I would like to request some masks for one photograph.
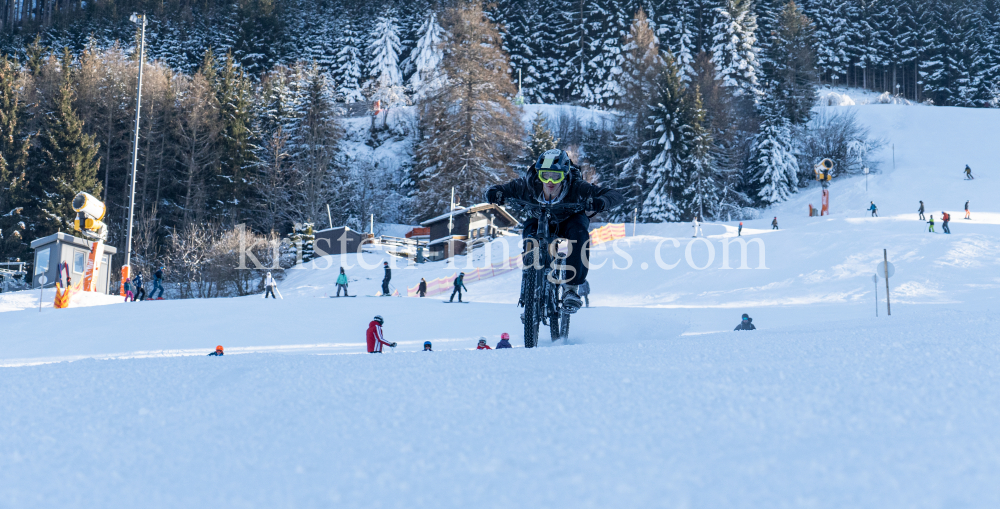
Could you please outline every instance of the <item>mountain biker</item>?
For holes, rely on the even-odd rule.
[[[619,207],[624,201],[623,196],[617,191],[592,185],[584,180],[580,168],[573,163],[565,151],[555,149],[544,152],[527,170],[523,176],[507,183],[490,187],[486,192],[486,200],[490,203],[503,205],[506,199],[515,199],[543,204],[580,204],[586,206],[584,212],[556,212],[554,232],[560,237],[567,239],[571,242],[565,264],[572,268],[572,278],[564,286],[563,305],[568,313],[576,312],[583,304],[578,293],[578,286],[586,281],[589,264],[589,218],[587,212],[598,213]],[[525,239],[534,237],[539,229],[538,219],[532,218],[525,221],[522,235]]]

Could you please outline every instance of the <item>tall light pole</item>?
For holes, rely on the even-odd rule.
[[[146,14],[141,15],[133,14],[129,19],[134,23],[141,24],[139,55],[139,64],[136,107],[135,116],[135,124],[133,144],[130,196],[129,215],[126,249],[125,267],[130,267],[130,258],[132,247],[132,236],[134,209],[136,177],[140,122],[141,98],[142,83],[144,59],[144,39],[146,23]],[[124,277],[130,277],[129,273],[130,269],[124,269]]]

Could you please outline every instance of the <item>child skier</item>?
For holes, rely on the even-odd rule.
[[[932,214],[930,217],[930,220],[928,221],[929,225],[929,232],[934,233],[935,233],[934,228],[934,219]]]
[[[778,224],[776,216],[775,216],[772,221],[771,226],[772,224],[772,230],[778,230]]]
[[[462,290],[469,291],[464,287],[464,283],[463,281],[465,273],[461,272],[455,280],[454,283],[454,290],[448,302],[452,302],[457,292],[460,304],[462,301]]]
[[[264,282],[265,289],[265,293],[264,298],[266,299],[269,294],[273,299],[277,299],[274,292],[274,288],[276,285],[276,283],[272,276],[270,272],[267,272]]]
[[[501,334],[501,340],[496,344],[496,349],[513,348],[509,342],[509,334],[505,332]]]
[[[380,315],[376,315],[370,323],[366,333],[367,349],[368,353],[382,353],[383,346],[388,346],[394,349],[398,344],[395,342],[389,342],[385,341],[382,331],[383,319]]]
[[[740,222],[738,228],[738,237],[742,235],[741,234],[743,228],[743,224],[744,223]]]
[[[424,297],[426,296],[427,288],[427,283],[425,279],[423,278],[422,277],[418,287],[418,296],[420,297]]]
[[[965,215],[964,219],[968,220],[972,219],[970,217],[969,203],[969,200],[968,199],[965,203]]]
[[[425,341],[423,347],[423,351],[432,351],[432,343],[429,341]]]
[[[133,303],[137,299],[144,302],[146,294],[145,290],[143,287],[143,278],[141,272],[138,272],[135,277],[133,283],[135,287],[135,296],[133,299]]]
[[[345,296],[349,297],[348,290],[348,281],[343,267],[340,268],[340,273],[336,282],[337,288],[337,298],[340,294],[342,288]]]
[[[130,298],[134,303],[134,295],[131,289],[131,282],[129,278],[126,278],[123,285],[125,294],[125,302],[128,302]]]
[[[224,354],[224,350],[222,345],[218,345],[215,351],[207,355],[210,356],[223,356]]]
[[[479,340],[477,347],[477,350],[492,350],[492,348],[488,346],[487,342],[485,337],[481,337]]]

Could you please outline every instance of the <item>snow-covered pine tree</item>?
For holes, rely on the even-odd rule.
[[[336,60],[336,67],[333,73],[334,79],[337,86],[337,94],[340,99],[348,103],[363,101],[364,97],[361,90],[362,86],[363,74],[362,46],[363,42],[360,33],[360,24],[354,12],[348,12],[342,19],[339,35],[336,40],[337,53]]]
[[[293,226],[293,232],[288,238],[292,246],[296,249],[298,258],[305,262],[312,260],[315,255],[314,243],[315,239],[314,228],[314,223],[310,222],[296,223]]]
[[[716,21],[712,28],[713,35],[712,60],[716,68],[716,79],[721,80],[723,85],[731,89],[734,96],[746,94],[756,98],[758,94],[758,65],[756,39],[756,19],[750,8],[750,0],[725,0],[725,5],[716,9]]]
[[[684,132],[689,142],[689,150],[683,162],[685,177],[681,206],[682,213],[686,215],[685,220],[696,215],[703,221],[714,217],[719,199],[719,193],[716,170],[713,163],[711,134],[706,126],[705,110],[702,105],[699,88],[695,87],[692,97],[691,117],[684,127]]]
[[[531,132],[527,148],[528,164],[535,162],[541,154],[548,150],[558,148],[559,140],[554,137],[548,126],[548,119],[543,112],[539,110],[532,121]]]
[[[373,89],[395,87],[402,84],[402,77],[399,66],[399,57],[401,48],[399,35],[400,31],[399,23],[394,10],[390,9],[377,19],[369,39],[368,51],[369,57],[368,72],[369,84]]]
[[[960,105],[968,96],[968,89],[974,86],[968,82],[972,73],[971,50],[969,42],[969,26],[972,15],[969,8],[961,2],[937,2],[930,8],[928,28],[930,29],[926,58],[920,72],[924,94],[940,105]]]
[[[808,122],[816,99],[816,89],[817,83],[813,28],[809,19],[802,12],[794,2],[788,2],[777,15],[773,28],[769,33],[766,48],[761,57],[761,67],[764,80],[770,90],[770,100],[779,104],[777,110],[793,124],[800,125]]]
[[[419,32],[419,38],[411,57],[414,67],[414,71],[410,78],[408,85],[413,95],[414,100],[418,101],[427,96],[434,93],[440,86],[444,78],[440,73],[440,66],[443,55],[441,47],[444,36],[443,31],[437,21],[437,14],[432,12],[427,17]]]
[[[18,258],[26,259],[30,252],[25,236],[26,224],[23,220],[23,203],[26,179],[25,173],[32,136],[27,125],[28,118],[25,114],[25,105],[22,100],[24,77],[17,63],[3,55],[0,59],[0,212],[0,259],[7,260]]]
[[[669,42],[668,46],[678,70],[680,81],[685,84],[689,83],[695,74],[694,67],[693,39],[692,30],[694,23],[691,4],[691,0],[677,0],[666,13],[662,16],[657,29],[657,34],[660,40]]]
[[[790,127],[788,120],[781,113],[781,104],[777,89],[770,87],[759,105],[762,121],[761,130],[754,139],[752,161],[754,176],[753,188],[757,188],[756,197],[758,203],[767,206],[784,201],[797,190],[798,180],[798,162],[792,151]]]
[[[617,107],[620,99],[624,94],[620,82],[623,71],[622,66],[624,61],[623,48],[632,21],[630,15],[622,5],[625,0],[603,0],[596,4],[602,7],[596,11],[599,17],[603,17],[603,22],[594,35],[594,44],[588,64],[588,73],[592,76],[586,88],[593,91],[589,97],[585,95],[583,99],[588,104],[600,107]]]
[[[688,151],[683,127],[687,116],[681,73],[671,53],[667,51],[656,84],[655,95],[647,128],[652,136],[644,144],[651,153],[652,158],[642,179],[647,192],[642,203],[642,216],[645,222],[677,221],[681,219],[677,201],[683,180],[683,170],[682,163]]]
[[[812,0],[807,4],[806,15],[815,22],[816,28],[815,36],[816,44],[817,66],[822,78],[838,84],[838,77],[845,77],[843,85],[847,85],[846,80],[848,63],[847,48],[847,29],[848,21],[846,13],[847,3],[840,0]]]
[[[518,1],[512,0],[506,0],[500,3],[499,13],[505,30],[501,33],[504,39],[504,50],[509,55],[512,81],[521,76],[521,97],[528,103],[536,103],[543,102],[542,98],[538,93],[538,86],[541,80],[539,71],[544,65],[536,59],[534,52],[536,48],[531,37],[538,25],[537,1],[533,0]]]
[[[325,206],[335,199],[338,189],[334,171],[338,146],[342,133],[334,112],[334,93],[325,75],[316,64],[307,67],[296,66],[294,92],[296,96],[295,123],[289,127],[288,152],[294,172],[295,185],[291,187],[292,197],[292,211],[299,221],[314,221],[326,215]]]
[[[423,32],[424,25],[429,14],[432,10],[428,0],[414,0],[402,3],[399,7],[400,27],[400,68],[402,81],[406,84],[416,70],[414,59],[418,41]]]

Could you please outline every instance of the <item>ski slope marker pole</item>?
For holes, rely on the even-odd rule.
[[[883,250],[885,266],[884,268],[886,281],[887,297],[887,314],[891,317],[891,309],[889,291],[889,267],[887,257],[887,250],[885,249]]]

